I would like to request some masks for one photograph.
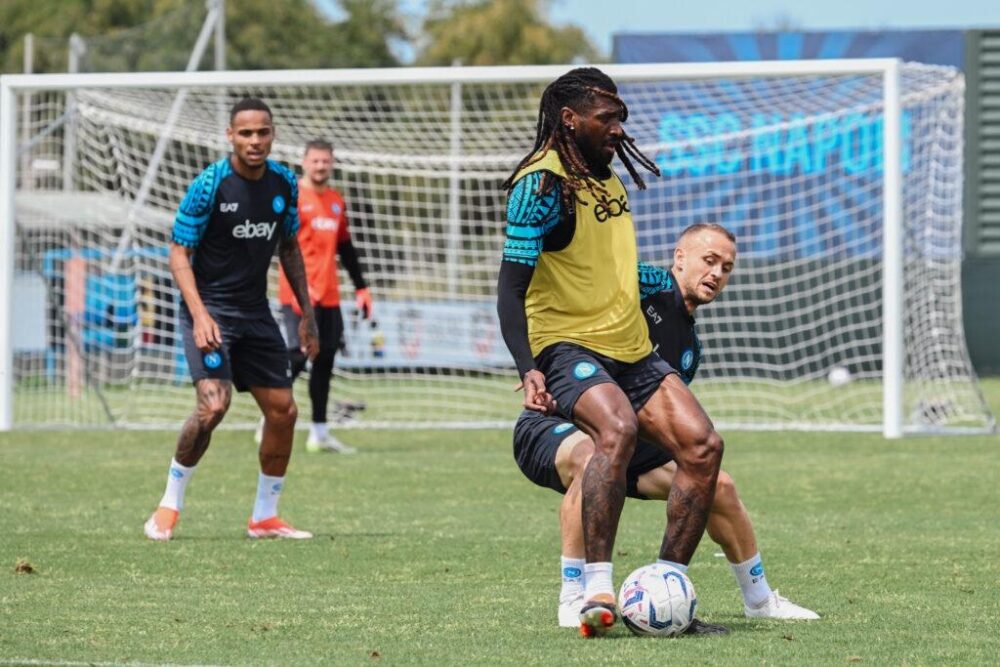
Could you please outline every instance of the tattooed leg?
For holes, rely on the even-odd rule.
[[[657,391],[639,412],[639,425],[643,436],[661,445],[673,454],[677,465],[677,470],[668,500],[668,523],[661,549],[661,558],[683,564],[689,563],[706,528],[709,514],[713,501],[724,448],[724,444],[704,410],[690,391],[676,375],[672,374],[664,379]]]
[[[635,415],[626,397],[616,384],[604,383],[590,388],[583,393],[574,407],[574,419],[594,440],[594,452],[583,473],[581,492],[583,496],[582,513],[586,562],[610,562],[625,495],[627,465],[634,451],[637,426]]]
[[[608,562],[612,560],[613,547],[624,502],[626,489],[625,470],[623,466],[616,466],[609,456],[603,452],[596,452],[592,457],[584,472],[582,490],[583,499],[582,506],[585,552],[587,562]]]
[[[209,446],[212,432],[225,416],[231,402],[232,386],[228,381],[205,379],[198,382],[196,387],[197,397],[196,409],[183,424],[178,439],[175,454],[175,460],[184,466],[191,467],[197,464]]]
[[[667,512],[668,522],[661,548],[659,557],[664,560],[685,564],[689,563],[699,543],[708,521],[709,510],[712,504],[714,493],[705,494],[703,489],[696,489],[689,487],[689,480],[681,480],[682,476],[678,473],[669,495]],[[715,486],[713,479],[712,490]]]

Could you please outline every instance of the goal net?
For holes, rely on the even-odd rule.
[[[172,215],[195,174],[228,151],[224,136],[228,106],[245,94],[261,95],[272,107],[277,131],[272,158],[295,166],[308,139],[325,137],[337,147],[333,183],[346,198],[350,228],[374,295],[376,324],[356,317],[349,280],[344,279],[345,345],[337,359],[329,421],[364,426],[508,425],[520,409],[512,364],[499,333],[494,303],[505,216],[503,181],[532,143],[541,89],[566,68],[452,68],[444,70],[265,72],[7,78],[18,123],[17,140],[0,146],[15,171],[12,318],[12,422],[15,427],[93,426],[170,427],[185,419],[193,407],[193,394],[176,322],[179,299],[166,262]],[[900,70],[901,151],[889,156],[883,146],[884,79],[880,71],[810,71],[800,62],[787,71],[684,70],[674,66],[608,66],[631,110],[626,128],[663,171],[643,193],[629,188],[642,259],[668,267],[677,233],[694,222],[720,222],[737,235],[738,264],[726,293],[697,313],[705,357],[693,390],[722,428],[883,429],[886,386],[897,381],[896,406],[906,431],[991,429],[995,421],[983,402],[966,350],[960,305],[963,78],[954,69],[906,64]],[[900,164],[902,283],[884,297],[887,211],[883,173]],[[253,400],[236,396],[225,425],[246,427],[257,419]],[[894,353],[884,333],[901,326],[902,348]],[[302,381],[295,389],[301,407],[309,404]]]

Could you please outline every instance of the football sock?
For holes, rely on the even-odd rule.
[[[328,428],[326,423],[315,423],[314,421],[310,426],[312,438],[322,441],[328,437]]]
[[[676,569],[683,573],[687,574],[689,567],[690,566],[663,559],[657,559],[656,563],[660,564],[667,565]]]
[[[612,571],[613,567],[611,562],[596,562],[594,563],[585,563],[584,570],[585,600],[590,600],[600,594],[609,594],[614,598],[614,589],[612,581]]]
[[[766,601],[772,591],[767,581],[759,552],[744,562],[730,564],[732,570],[741,590],[746,605],[750,607],[757,607]]]
[[[561,570],[562,582],[560,594],[560,602],[573,600],[584,593],[584,577],[585,559],[579,558],[570,558],[563,556],[561,558]]]
[[[187,467],[180,464],[173,458],[170,464],[165,492],[159,503],[160,506],[179,511],[183,508],[185,490],[187,485],[195,470],[195,466]]]
[[[256,499],[253,510],[252,520],[256,522],[273,517],[277,515],[277,507],[281,492],[283,488],[283,477],[268,476],[261,471],[259,478]]]

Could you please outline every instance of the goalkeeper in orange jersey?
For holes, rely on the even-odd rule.
[[[338,276],[338,257],[351,278],[356,292],[356,305],[364,318],[369,319],[372,313],[372,298],[364,277],[358,255],[350,236],[345,202],[341,194],[328,184],[334,165],[334,148],[328,141],[316,139],[306,144],[302,162],[303,175],[299,182],[298,208],[301,222],[298,238],[306,268],[310,299],[313,305],[319,330],[319,353],[312,362],[309,381],[312,418],[306,449],[311,452],[323,451],[353,453],[355,449],[342,443],[329,432],[327,424],[327,410],[334,359],[343,335],[344,323],[340,307],[340,286]],[[282,271],[279,276],[279,295],[285,322],[293,379],[305,368],[306,358],[301,352],[297,334],[301,313],[285,275]]]

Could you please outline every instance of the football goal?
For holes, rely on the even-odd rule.
[[[501,184],[533,141],[541,90],[568,67],[454,68],[427,69],[43,75],[4,76],[0,90],[0,429],[68,427],[174,427],[188,415],[194,400],[176,321],[179,298],[165,261],[173,215],[193,176],[229,150],[224,135],[230,105],[248,93],[264,98],[273,108],[277,136],[271,158],[296,166],[306,140],[324,137],[336,146],[334,184],[345,196],[351,229],[376,300],[374,325],[345,307],[345,347],[338,356],[332,406],[364,403],[365,410],[330,413],[357,426],[426,427],[509,425],[520,408],[513,366],[497,329],[495,286],[504,232],[505,196]],[[642,260],[668,267],[677,233],[694,222],[721,222],[737,236],[738,264],[726,293],[697,314],[705,358],[693,389],[720,428],[870,430],[895,438],[909,432],[980,432],[994,428],[965,348],[961,303],[963,76],[954,69],[882,59],[605,66],[631,109],[626,128],[663,171],[643,192],[629,189]],[[249,426],[257,414],[252,399],[237,397],[224,425]]]

